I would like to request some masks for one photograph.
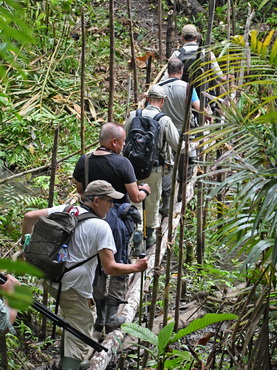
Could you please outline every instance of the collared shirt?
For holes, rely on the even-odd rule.
[[[211,64],[210,69],[213,70],[213,74],[218,77],[224,76],[213,52],[209,52],[210,57],[209,60]],[[181,47],[186,51],[193,51],[197,52],[197,51],[199,47],[195,42],[190,42],[192,43],[186,43]],[[175,50],[172,54],[170,58],[178,58],[181,54],[179,50]],[[165,80],[169,78],[168,74],[167,70],[161,80]],[[205,53],[205,49],[201,49],[201,57],[203,60]]]
[[[183,124],[186,109],[185,102],[187,91],[187,82],[177,79],[173,81],[170,77],[167,84],[165,79],[162,83],[162,87],[165,91],[167,96],[165,100],[164,104],[162,108],[162,111],[171,118],[178,131],[181,132]],[[195,89],[193,89],[193,93],[191,102],[193,103],[199,99]]]

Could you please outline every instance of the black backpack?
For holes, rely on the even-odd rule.
[[[129,132],[126,140],[126,144],[123,150],[123,155],[129,159],[133,165],[136,176],[138,180],[142,180],[148,177],[151,173],[153,166],[158,166],[162,164],[162,159],[159,155],[158,144],[160,129],[159,119],[166,115],[163,113],[159,113],[152,118],[142,116],[142,110],[138,109],[131,124]]]
[[[189,80],[189,76],[192,71],[192,67],[191,69],[192,64],[196,61],[197,57],[198,50],[190,50],[186,51],[184,48],[180,48],[177,50],[181,53],[180,54],[178,57],[183,63],[184,67],[183,71],[182,80],[188,82]],[[194,46],[198,44],[190,44]]]
[[[29,244],[24,247],[24,254],[27,261],[37,267],[45,273],[45,277],[55,282],[60,282],[65,273],[85,263],[96,256],[97,254],[77,263],[69,268],[65,268],[66,261],[57,261],[58,254],[63,244],[69,245],[68,244],[76,228],[81,221],[91,218],[96,218],[97,216],[90,212],[83,213],[77,216],[74,216],[74,212],[70,212],[74,207],[68,204],[62,212],[54,212],[47,217],[41,216],[34,225],[34,227]]]

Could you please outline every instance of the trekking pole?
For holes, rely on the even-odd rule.
[[[108,349],[95,341],[91,338],[81,332],[73,327],[67,322],[63,319],[57,315],[55,314],[42,304],[34,299],[32,306],[33,308],[45,316],[52,321],[58,326],[61,327],[69,332],[90,346],[98,352],[104,351],[108,352]],[[0,284],[4,284],[5,283],[7,279],[4,275],[0,273]]]
[[[146,241],[147,237],[146,232],[146,215],[145,202],[145,198],[142,202],[143,214],[143,249],[139,256],[139,258],[144,258],[146,255]],[[141,327],[142,321],[143,301],[143,296],[144,276],[144,272],[142,271],[141,273],[140,290],[139,313],[139,324]],[[139,369],[140,361],[140,348],[138,345],[137,369]],[[138,344],[140,344],[140,339],[138,339]]]

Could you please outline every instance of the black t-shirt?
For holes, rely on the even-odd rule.
[[[126,195],[121,199],[115,201],[118,203],[122,203],[129,202],[129,198],[126,191],[125,184],[129,184],[137,181],[132,164],[128,159],[120,155],[112,153],[105,155],[95,155],[92,153],[89,157],[89,182],[96,180],[104,180],[110,183],[116,191],[124,193]],[[74,179],[82,184],[85,190],[85,155],[82,155],[79,159],[75,167],[73,174]]]

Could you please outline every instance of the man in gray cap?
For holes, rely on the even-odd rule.
[[[165,115],[158,120],[160,126],[159,137],[157,144],[157,149],[161,160],[159,164],[153,167],[150,176],[139,182],[145,182],[150,186],[151,194],[145,199],[146,217],[146,232],[147,236],[146,243],[147,248],[153,246],[156,240],[155,230],[159,225],[159,204],[161,196],[162,186],[162,178],[164,169],[164,165],[167,157],[167,144],[175,151],[177,150],[179,139],[178,131],[170,117]],[[142,110],[142,116],[145,117],[154,118],[159,113],[160,113],[166,98],[166,94],[163,88],[158,85],[154,85],[149,89],[147,97],[148,103],[147,107]],[[139,250],[142,245],[143,234],[141,230],[138,230],[135,234],[133,239],[135,250]],[[132,121],[136,115],[136,111],[132,111],[126,122],[125,127],[127,134],[131,128]],[[182,149],[184,151],[184,144]]]
[[[98,253],[103,270],[108,274],[113,275],[125,275],[131,273],[144,271],[147,267],[147,258],[137,259],[134,264],[123,264],[115,262],[114,257],[116,249],[112,232],[109,225],[104,219],[108,211],[113,205],[113,199],[120,199],[125,195],[117,191],[107,182],[103,180],[97,180],[88,184],[85,190],[84,197],[84,202],[82,206],[72,206],[69,211],[73,215],[78,215],[86,212],[90,212],[98,216],[96,217],[84,220],[75,230],[68,246],[68,257],[66,263],[67,268]],[[91,338],[93,334],[92,290],[98,259],[94,258],[66,273],[62,279],[62,290],[60,300],[60,305],[62,313],[67,322]],[[87,369],[89,366],[89,362],[84,360],[88,352],[89,348],[86,344],[65,330],[61,352],[61,370]],[[22,227],[22,235],[24,240],[25,234],[31,234],[35,223],[40,216],[47,216],[55,212],[61,212],[65,209],[66,205],[61,205],[50,208],[35,211],[31,211],[25,214]],[[58,283],[52,283],[49,287],[50,294],[55,298],[57,295]]]
[[[184,71],[182,79],[188,83],[188,78],[189,74],[188,71],[188,67],[192,64],[185,58],[194,58],[192,59],[194,62],[197,51],[199,47],[199,41],[200,35],[197,30],[195,26],[191,24],[188,24],[183,27],[182,32],[182,38],[183,46],[177,50],[174,51],[170,58],[178,58],[182,60],[184,64]],[[213,76],[216,76],[216,80],[220,80],[224,79],[223,74],[220,68],[215,56],[213,52],[209,52],[209,59],[211,64],[210,68],[213,72]],[[161,80],[164,80],[168,78],[168,74],[167,71]],[[203,49],[201,53],[201,58],[204,58],[205,52]]]

